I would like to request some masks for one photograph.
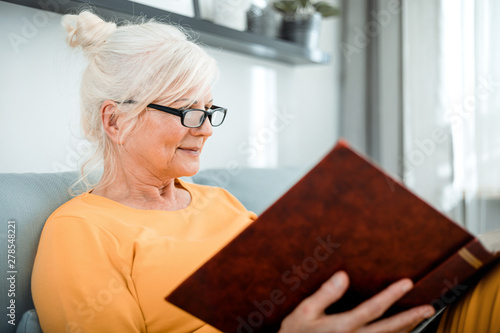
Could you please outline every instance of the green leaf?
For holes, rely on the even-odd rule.
[[[318,13],[319,12],[322,16],[323,17],[327,17],[336,16],[340,14],[340,10],[337,8],[324,1],[320,1],[320,2],[313,4],[313,5]]]
[[[304,8],[311,4],[310,1],[311,0],[299,0],[297,1],[301,4],[299,5]]]
[[[273,7],[280,12],[284,13],[285,14],[292,14],[296,12],[298,8],[298,3],[294,0],[282,0],[273,3]]]

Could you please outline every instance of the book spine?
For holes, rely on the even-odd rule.
[[[475,276],[479,276],[481,270],[495,259],[495,256],[484,248],[476,237],[475,239],[460,249],[433,270],[419,280],[415,282],[414,288],[394,306],[398,309],[398,311],[422,304],[431,304],[437,309],[442,308],[452,303],[472,288],[476,280],[471,278]]]

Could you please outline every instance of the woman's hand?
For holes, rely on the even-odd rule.
[[[348,288],[349,280],[345,272],[341,271],[336,273],[327,281],[311,296],[303,300],[291,314],[286,317],[282,323],[279,333],[290,333],[299,332],[310,333],[319,332],[323,333],[348,332],[408,332],[424,319],[432,316],[435,312],[433,307],[429,305],[419,306],[373,323],[370,323],[379,317],[395,302],[414,286],[409,278],[394,283],[378,294],[367,300],[352,310],[342,313],[327,315],[324,312],[327,307],[341,298]]]

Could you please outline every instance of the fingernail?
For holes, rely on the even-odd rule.
[[[413,284],[414,283],[410,280],[405,280],[402,284],[401,288],[403,292],[407,292],[408,291],[412,288]]]
[[[334,287],[341,287],[343,284],[343,279],[340,273],[338,272],[336,273],[335,273],[331,279],[332,283],[336,286]]]
[[[432,309],[428,309],[424,312],[424,316],[427,318],[428,318],[432,317],[435,313],[436,312]]]

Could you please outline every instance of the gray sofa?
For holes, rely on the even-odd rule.
[[[50,174],[0,174],[0,261],[1,265],[0,278],[1,293],[0,300],[1,315],[0,332],[41,332],[31,295],[30,283],[32,267],[41,231],[48,216],[58,207],[71,198],[67,188],[77,179],[76,171]],[[205,170],[186,180],[196,183],[223,187],[233,194],[249,209],[259,214],[299,179],[305,170],[283,168],[279,169],[263,169],[241,168],[239,169],[219,169]]]

